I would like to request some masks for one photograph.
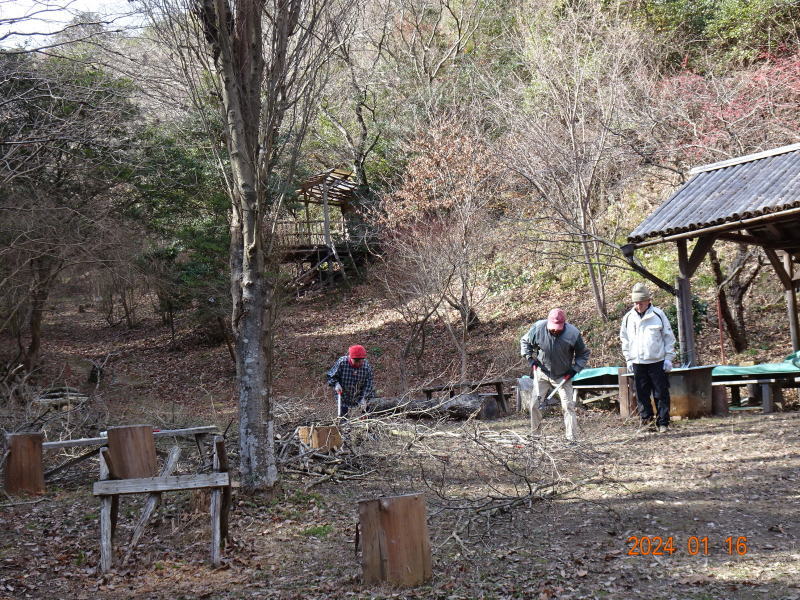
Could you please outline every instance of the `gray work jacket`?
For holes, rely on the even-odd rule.
[[[578,328],[567,322],[560,336],[552,336],[547,329],[547,319],[536,321],[528,332],[520,339],[520,349],[521,355],[527,358],[536,357],[542,365],[542,371],[551,378],[562,378],[567,372],[571,368],[578,372],[584,368],[588,362],[590,351],[586,346]]]

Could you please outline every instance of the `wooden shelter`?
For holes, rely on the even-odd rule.
[[[796,294],[800,281],[795,265],[800,264],[800,143],[693,168],[690,172],[690,179],[655,210],[628,237],[628,243],[621,249],[628,263],[640,274],[677,297],[679,337],[683,362],[689,366],[695,365],[696,357],[692,317],[690,280],[716,240],[727,240],[761,246],[784,287],[793,351],[800,349],[800,335]],[[648,271],[634,256],[636,249],[672,241],[677,245],[679,273],[674,287]],[[689,254],[688,243],[692,239],[698,240]]]
[[[304,204],[304,214],[293,219],[279,221],[276,225],[276,234],[281,250],[282,262],[298,264],[296,282],[311,277],[324,267],[328,273],[336,269],[343,271],[342,256],[348,256],[354,261],[363,251],[363,242],[348,223],[348,216],[355,213],[355,203],[358,186],[352,179],[352,173],[347,170],[334,168],[315,174],[304,181],[296,192],[298,200]],[[310,217],[310,205],[322,206],[322,219]]]

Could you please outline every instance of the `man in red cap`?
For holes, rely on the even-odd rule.
[[[540,396],[545,397],[551,389],[555,389],[559,384],[564,383],[558,393],[564,415],[567,440],[574,441],[577,435],[577,420],[571,379],[586,366],[590,353],[583,340],[580,331],[573,325],[566,322],[565,312],[560,308],[554,308],[549,313],[547,319],[538,320],[520,340],[521,356],[526,357],[531,368],[532,376],[536,382]]]
[[[337,402],[339,417],[345,417],[350,408],[360,405],[366,411],[367,401],[371,399],[374,393],[373,384],[373,369],[366,359],[366,349],[360,345],[354,345],[349,347],[348,354],[339,358],[327,373],[327,384],[333,388]]]

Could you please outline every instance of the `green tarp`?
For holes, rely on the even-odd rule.
[[[785,361],[778,363],[766,363],[749,366],[736,366],[720,365],[713,368],[712,373],[712,378],[722,378],[737,377],[741,378],[750,377],[755,378],[780,374],[795,374],[800,375],[800,350],[786,357]],[[588,380],[606,375],[616,377],[620,367],[599,367],[584,369],[573,378],[576,383],[583,382],[588,384]]]
[[[597,368],[592,368],[584,369],[575,376],[574,381],[576,382],[606,375],[618,377],[619,367],[599,367]]]

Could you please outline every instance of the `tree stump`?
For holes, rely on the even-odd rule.
[[[5,470],[5,479],[4,488],[7,493],[14,494],[25,492],[34,494],[43,493],[45,489],[42,461],[42,453],[43,433],[14,433],[8,435],[7,439],[9,452]]]
[[[119,479],[154,477],[157,473],[157,464],[152,425],[131,425],[131,426],[108,427],[109,469],[113,477]]]
[[[425,500],[422,494],[407,495],[359,501],[360,534],[362,545],[362,564],[364,584],[371,584],[385,582],[399,586],[410,587],[419,585],[430,579],[432,574],[429,532],[427,526]]]
[[[317,449],[321,452],[327,452],[338,449],[342,446],[342,438],[338,427],[332,426],[304,426],[298,428],[298,435],[302,443],[313,449]]]

